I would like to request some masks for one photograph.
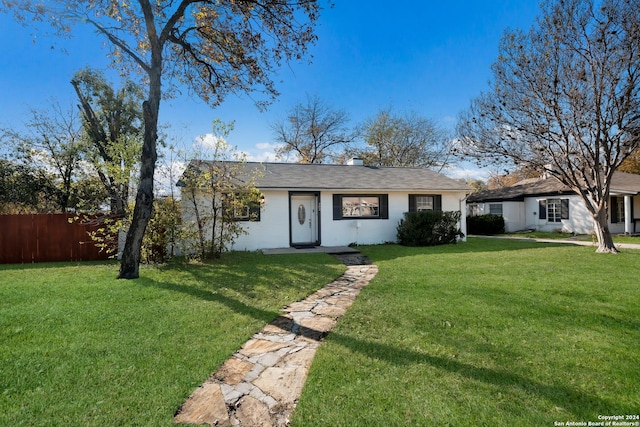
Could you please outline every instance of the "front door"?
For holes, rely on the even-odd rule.
[[[291,245],[314,245],[318,243],[318,209],[317,196],[314,194],[302,194],[300,195],[291,195],[290,202]]]

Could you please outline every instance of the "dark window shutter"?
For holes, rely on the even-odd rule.
[[[389,217],[389,208],[388,195],[384,194],[379,196],[380,214],[380,218],[383,219],[388,219]]]
[[[433,198],[433,207],[434,211],[442,211],[442,196],[440,195],[434,195]]]
[[[333,220],[338,220],[342,219],[342,196],[339,194],[334,194],[333,197]]]
[[[561,219],[569,219],[569,199],[561,199]]]
[[[417,210],[416,195],[410,194],[409,195],[409,212],[414,212]]]
[[[618,215],[618,198],[616,197],[610,197],[610,211],[611,223],[619,223],[620,219]]]
[[[539,203],[539,219],[546,219],[547,217],[546,207],[547,201],[545,200],[540,200]]]
[[[261,206],[259,202],[258,202],[254,202],[250,204],[249,215],[251,221],[260,222]]]

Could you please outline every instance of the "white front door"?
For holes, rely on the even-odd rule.
[[[316,243],[318,239],[317,214],[317,197],[314,195],[291,195],[291,210],[290,214],[291,232],[291,238],[292,244],[312,244]]]

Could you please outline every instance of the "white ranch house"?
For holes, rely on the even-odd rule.
[[[256,186],[262,194],[262,205],[255,220],[245,221],[244,226],[247,233],[240,236],[233,246],[233,250],[252,250],[308,246],[345,246],[351,244],[377,244],[397,241],[397,226],[404,213],[413,210],[437,210],[462,212],[460,228],[466,235],[465,200],[471,189],[465,184],[428,169],[418,168],[388,168],[364,166],[360,159],[353,159],[346,165],[275,163],[264,163],[250,162],[241,164],[248,176],[256,169],[259,173]],[[183,221],[195,221],[191,211],[183,196]],[[192,162],[189,167],[194,165],[203,162]]]
[[[526,180],[511,187],[480,192],[470,195],[467,201],[467,215],[479,215],[491,213],[502,215],[505,221],[505,231],[510,232],[526,230],[553,231],[561,231],[579,234],[590,234],[594,229],[593,221],[580,196],[554,178]],[[610,192],[609,215],[609,228],[611,233],[620,234],[624,233],[631,234],[639,232],[640,214],[640,175],[616,172],[613,177]]]

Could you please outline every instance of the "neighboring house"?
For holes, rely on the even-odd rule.
[[[275,163],[245,163],[243,167],[249,176],[256,169],[259,173],[256,185],[262,195],[262,205],[257,214],[244,224],[247,233],[239,236],[233,247],[234,251],[303,246],[340,246],[352,244],[376,244],[397,241],[397,226],[406,211],[424,210],[460,211],[462,215],[460,229],[466,234],[465,199],[471,190],[465,184],[430,170],[419,168],[384,168],[364,166],[360,159],[353,159],[346,165]],[[194,221],[193,217],[187,214],[183,221]]]
[[[579,234],[587,234],[592,232],[594,228],[592,217],[587,210],[581,197],[554,178],[537,178],[523,181],[513,186],[494,190],[483,191],[470,195],[467,201],[467,215],[498,214],[505,218],[505,231],[510,232],[530,229],[544,231],[555,231],[559,230]],[[611,233],[636,233],[640,228],[636,229],[636,224],[640,222],[640,175],[616,172],[613,177],[610,192],[609,215],[609,225]]]

